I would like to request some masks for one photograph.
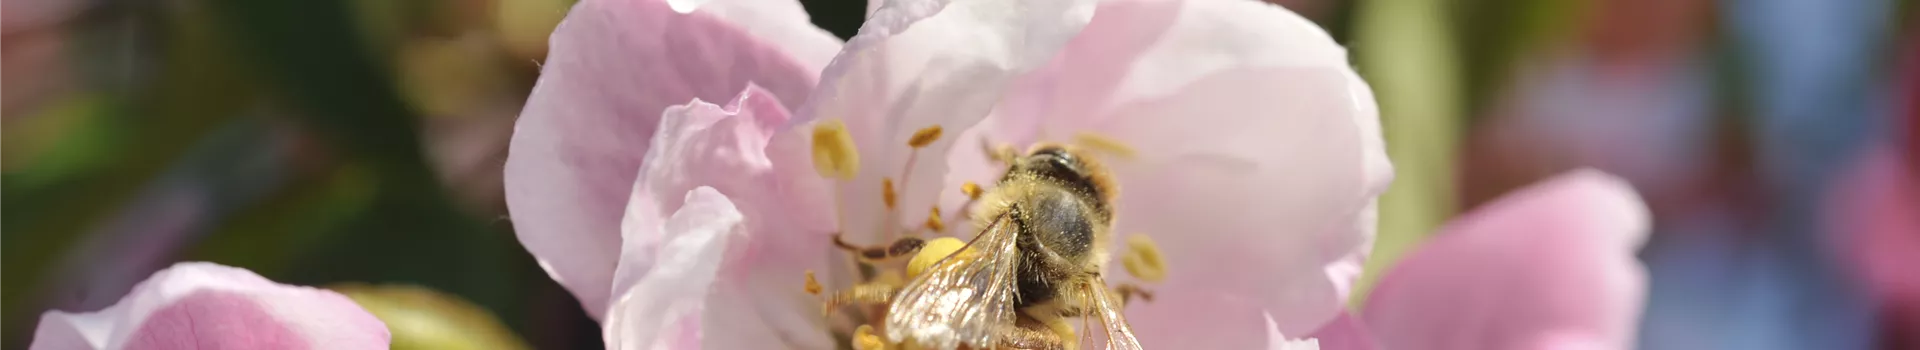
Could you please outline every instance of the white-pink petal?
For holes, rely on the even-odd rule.
[[[1092,23],[1041,70],[1023,79],[997,113],[1012,114],[1014,119],[1028,121],[1007,126],[1025,126],[1039,139],[1071,137],[1077,126],[1112,115],[1109,110],[1138,101],[1163,98],[1175,94],[1200,79],[1238,69],[1296,67],[1350,69],[1345,50],[1314,23],[1279,6],[1254,1],[1232,0],[1116,0],[1101,2]],[[1369,91],[1366,101],[1352,101],[1373,108]]]
[[[1377,349],[1373,338],[1350,313],[1344,312],[1336,318],[1328,322],[1319,329],[1307,336],[1318,341],[1321,348],[1328,350],[1372,350]]]
[[[669,234],[662,225],[679,210],[688,192],[697,187],[711,187],[737,201],[746,213],[789,216],[808,216],[806,210],[787,211],[781,205],[769,177],[773,167],[766,153],[768,141],[789,116],[768,91],[751,86],[725,107],[695,99],[689,104],[667,108],[631,189],[621,228],[621,240],[628,246],[654,247]],[[625,253],[611,288],[618,290],[639,273],[650,270],[652,248],[638,252],[641,256],[632,256],[635,252]],[[812,217],[826,217],[830,212],[814,211]],[[758,218],[764,222],[780,222],[767,218]]]
[[[604,326],[604,339],[609,349],[700,349],[699,343],[706,333],[701,325],[709,291],[717,279],[730,241],[741,235],[744,229],[743,216],[728,198],[710,187],[699,187],[685,194],[685,204],[666,221],[658,224],[666,235],[657,246],[646,246],[644,242],[630,241],[622,247],[622,263],[638,258],[655,260],[629,284],[621,285],[616,292],[619,297],[610,308]]]
[[[701,12],[713,15],[744,30],[761,41],[778,47],[800,63],[816,72],[825,67],[841,48],[842,42],[832,34],[813,25],[808,14],[797,0],[667,0],[676,11],[683,13]]]
[[[803,122],[831,118],[843,119],[860,152],[862,166],[857,177],[839,190],[839,208],[848,214],[848,238],[860,242],[877,241],[890,229],[878,214],[886,212],[881,199],[881,178],[892,178],[900,187],[900,221],[919,222],[934,203],[948,166],[943,160],[953,144],[953,135],[970,128],[987,115],[1004,94],[1009,81],[1043,63],[1080,30],[1091,15],[1093,0],[1035,1],[1013,0],[890,0],[877,9],[824,72],[814,96],[795,114]],[[942,127],[950,135],[920,150],[912,169],[906,169],[910,151],[907,141],[916,130],[934,126]]]
[[[1374,201],[1392,179],[1371,90],[1349,67],[1342,47],[1310,21],[1279,7],[1250,0],[1119,0],[1102,2],[1086,30],[1046,67],[1020,79],[992,117],[960,139],[962,151],[979,147],[979,139],[1018,144],[1040,141],[1071,142],[1084,133],[1098,134],[1130,145],[1138,154],[1109,164],[1120,184],[1119,234],[1151,234],[1162,246],[1171,272],[1153,302],[1129,308],[1143,345],[1206,348],[1248,348],[1268,345],[1260,320],[1269,314],[1282,334],[1305,334],[1336,316],[1374,238]],[[947,159],[956,166],[947,183],[990,181],[997,170],[977,154],[955,152]],[[944,201],[957,204],[962,198],[951,194]]]
[[[31,349],[40,350],[88,349],[386,349],[391,337],[384,323],[343,295],[322,289],[278,284],[243,269],[208,263],[180,263],[159,272],[134,287],[128,295],[113,305],[95,312],[75,313],[52,311],[42,315]]]
[[[751,87],[725,106],[698,101],[669,108],[635,184],[622,226],[624,251],[611,286],[613,295],[627,295],[619,302],[628,305],[651,305],[673,302],[660,300],[687,297],[679,294],[627,292],[646,281],[684,278],[658,275],[660,269],[674,269],[667,257],[681,253],[671,242],[684,234],[674,223],[698,208],[691,193],[705,191],[727,198],[739,221],[739,231],[713,259],[697,261],[716,269],[697,284],[678,283],[692,288],[703,308],[681,316],[691,329],[726,329],[726,336],[700,337],[687,346],[703,344],[707,348],[820,348],[832,343],[819,316],[819,301],[800,292],[806,270],[818,271],[827,282],[851,278],[831,268],[832,213],[824,181],[812,172],[808,149],[792,145],[769,147],[770,143],[788,141],[773,139],[789,115],[767,91]]]
[[[1359,262],[1372,239],[1372,203],[1385,186],[1387,177],[1367,165],[1368,157],[1384,157],[1384,150],[1365,147],[1350,99],[1346,77],[1337,69],[1282,68],[1233,72],[1201,80],[1174,97],[1123,108],[1107,123],[1086,129],[1135,144],[1139,155],[1110,165],[1122,188],[1116,230],[1124,234],[1149,234],[1161,245],[1170,273],[1156,300],[1130,310],[1144,345],[1168,346],[1207,343],[1228,347],[1264,343],[1262,333],[1236,329],[1234,320],[1272,314],[1281,333],[1302,334],[1316,329],[1339,313]]]
[[[1388,271],[1363,308],[1362,320],[1383,349],[1488,350],[1568,349],[1628,349],[1634,342],[1637,322],[1643,306],[1646,284],[1645,269],[1635,257],[1649,230],[1649,215],[1643,201],[1624,180],[1597,171],[1580,169],[1513,192],[1453,221]]]
[[[1270,350],[1321,350],[1320,342],[1316,339],[1297,339],[1289,337],[1277,331],[1277,327],[1270,316],[1265,319],[1267,327],[1267,339],[1268,345],[1264,348]]]
[[[619,224],[627,197],[664,109],[692,100],[727,101],[752,83],[778,96],[787,107],[797,106],[811,91],[823,63],[818,52],[831,50],[828,39],[800,29],[806,18],[797,5],[778,6],[777,0],[719,0],[707,10],[678,13],[664,0],[588,0],[577,4],[552,35],[551,47],[540,78],[518,120],[505,167],[505,196],[518,237],[551,277],[569,289],[595,319],[607,308],[609,284],[620,252]]]

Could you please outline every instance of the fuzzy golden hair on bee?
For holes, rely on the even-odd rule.
[[[1098,206],[1102,216],[1111,219],[1111,206],[1116,202],[1119,195],[1119,186],[1101,159],[1084,147],[1070,144],[1052,143],[1039,143],[1030,147],[1026,154],[1011,161],[1000,181],[1003,187],[1010,181],[1027,180],[1041,180],[1050,181],[1084,193]]]
[[[1140,348],[1121,312],[1126,293],[1108,287],[1102,274],[1111,258],[1107,245],[1113,241],[1114,202],[1118,197],[1118,186],[1103,163],[1081,148],[1067,144],[1044,143],[1035,145],[1023,154],[1013,155],[1009,147],[993,148],[1005,152],[1006,171],[990,188],[963,189],[974,202],[970,216],[977,231],[964,245],[951,236],[924,242],[909,236],[891,245],[862,248],[835,241],[869,262],[911,256],[905,285],[893,286],[869,283],[833,295],[829,303],[886,304],[886,315],[870,334],[890,344],[903,344],[923,349],[994,348],[1074,348],[1089,337],[1078,336],[1066,319],[1078,318],[1100,327],[1080,329],[1088,336],[1101,336],[1108,349],[1136,349]]]

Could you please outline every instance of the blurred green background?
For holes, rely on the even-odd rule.
[[[112,303],[134,283],[175,261],[202,260],[243,267],[283,283],[338,286],[389,321],[414,315],[443,337],[395,344],[397,348],[600,348],[598,326],[518,247],[502,201],[500,170],[514,118],[538,74],[548,32],[565,14],[571,0],[173,0],[4,0],[0,42],[4,58],[0,169],[3,348],[25,348],[39,313],[50,308],[90,311]],[[1846,279],[1847,266],[1832,257],[1816,204],[1846,160],[1880,139],[1920,160],[1920,141],[1892,126],[1914,127],[1914,0],[1679,0],[1557,1],[1499,0],[1279,0],[1350,46],[1358,69],[1376,88],[1399,177],[1386,200],[1375,268],[1385,266],[1448,217],[1517,186],[1578,165],[1599,167],[1632,179],[1655,209],[1656,236],[1644,256],[1655,272],[1643,348],[1896,348],[1910,345],[1920,320],[1885,316]],[[1759,305],[1728,305],[1720,312],[1777,306],[1783,311],[1700,321],[1686,302],[1724,290],[1662,281],[1748,275],[1750,268],[1780,278],[1752,283]],[[859,28],[863,1],[803,1],[816,24],[845,38]]]

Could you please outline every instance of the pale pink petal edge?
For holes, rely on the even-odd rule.
[[[619,296],[609,309],[603,329],[604,341],[609,349],[698,349],[702,334],[701,322],[709,292],[716,281],[730,241],[739,235],[744,219],[728,198],[710,187],[699,187],[687,193],[685,205],[662,225],[665,236],[657,256],[647,257],[655,260],[640,277],[624,288],[614,292]],[[654,250],[636,243],[623,246],[623,265],[639,252]]]
[[[244,269],[203,262],[186,262],[161,270],[137,285],[121,300],[103,310],[79,313],[52,311],[42,314],[31,349],[118,349],[146,339],[190,340],[205,345],[277,344],[315,349],[386,349],[391,336],[384,323],[343,295],[328,290],[275,283]],[[237,325],[247,329],[217,330],[199,330],[154,324],[150,322],[193,322],[175,317],[197,317],[231,321],[234,317],[251,318],[270,323]],[[258,313],[251,315],[208,315],[203,312]],[[203,313],[190,316],[178,312]],[[169,332],[165,334],[151,334],[147,332]]]
[[[505,199],[519,240],[548,275],[572,292],[589,314],[598,320],[608,305],[612,276],[619,256],[621,211],[665,108],[693,100],[726,101],[751,84],[766,88],[790,108],[802,102],[816,83],[820,66],[810,66],[778,45],[812,41],[811,47],[826,47],[816,39],[771,41],[748,31],[776,24],[791,27],[805,19],[805,14],[735,6],[752,0],[726,0],[712,6],[713,12],[678,13],[662,0],[588,0],[577,4],[552,35],[551,46],[542,74],[516,124],[504,170]],[[728,21],[762,18],[766,20],[747,29]],[[798,5],[778,7],[798,11]]]
[[[1505,349],[1541,341],[1562,345],[1575,344],[1548,340],[1587,339],[1614,349],[1632,346],[1646,291],[1646,272],[1634,255],[1645,242],[1650,224],[1647,208],[1637,193],[1622,178],[1585,168],[1557,176],[1508,194],[1453,221],[1386,273],[1365,306],[1361,319],[1384,348],[1418,346],[1431,349]]]

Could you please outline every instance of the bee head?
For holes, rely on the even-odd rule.
[[[1035,174],[1062,180],[1076,179],[1085,177],[1084,165],[1081,157],[1063,147],[1052,145],[1047,145],[1035,149],[1017,166]]]

